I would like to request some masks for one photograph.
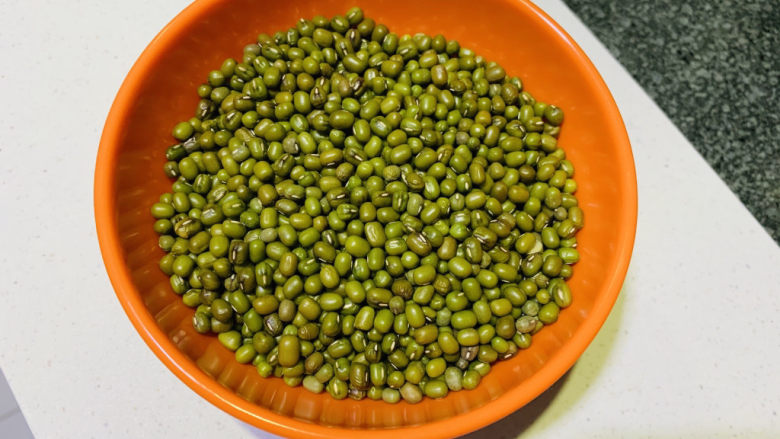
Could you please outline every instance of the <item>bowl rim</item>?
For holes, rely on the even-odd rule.
[[[128,73],[117,94],[106,120],[97,153],[94,182],[94,205],[97,236],[106,271],[120,303],[132,324],[155,355],[183,382],[202,397],[222,410],[243,421],[277,435],[316,438],[339,436],[347,438],[361,438],[366,430],[324,426],[295,419],[249,402],[221,385],[198,368],[178,349],[160,328],[147,310],[123,260],[118,230],[115,198],[116,184],[115,172],[122,122],[131,110],[134,96],[138,93],[143,79],[188,24],[202,17],[226,0],[196,0],[171,20],[146,47]],[[603,96],[608,118],[610,135],[622,144],[617,159],[621,166],[627,199],[617,222],[626,225],[616,239],[617,264],[602,286],[603,299],[595,302],[589,316],[567,343],[567,347],[549,359],[548,364],[528,379],[525,386],[519,386],[473,410],[456,422],[446,419],[418,425],[391,429],[372,429],[370,433],[378,438],[393,437],[404,434],[430,438],[458,436],[491,424],[524,406],[543,392],[569,370],[595,337],[616,301],[626,275],[633,249],[637,222],[637,184],[633,155],[625,126],[613,97],[594,65],[567,32],[542,10],[528,0],[509,0],[523,5],[538,20],[551,28],[572,52],[576,61],[587,74],[587,78]]]

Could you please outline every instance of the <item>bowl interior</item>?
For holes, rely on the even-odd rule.
[[[139,332],[160,358],[191,387],[213,403],[248,422],[283,435],[324,436],[338,429],[374,428],[379,436],[392,434],[386,429],[405,427],[427,437],[450,436],[470,431],[508,414],[541,393],[571,366],[601,326],[619,291],[630,255],[636,222],[636,184],[632,157],[620,116],[603,82],[582,52],[549,18],[527,3],[508,0],[473,2],[465,0],[413,1],[300,0],[295,2],[273,2],[265,0],[197,1],[160,33],[137,63],[120,91],[104,131],[96,174],[96,211],[100,240],[109,273],[122,304]],[[259,32],[271,33],[291,27],[299,17],[341,14],[358,3],[365,13],[398,34],[422,32],[444,35],[503,65],[510,74],[519,76],[534,97],[560,106],[566,112],[560,142],[575,166],[579,199],[588,224],[578,236],[581,259],[570,282],[574,297],[573,305],[562,313],[558,322],[535,335],[533,346],[510,360],[497,363],[476,390],[451,393],[447,398],[415,405],[333,399],[286,386],[279,378],[262,379],[250,365],[238,365],[214,337],[197,334],[190,325],[192,313],[172,291],[156,263],[163,254],[158,248],[148,207],[171,186],[161,169],[173,124],[192,116],[198,98],[194,90],[225,57],[240,57],[244,45],[254,41]]]

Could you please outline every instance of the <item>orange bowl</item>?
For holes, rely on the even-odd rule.
[[[138,332],[164,364],[198,394],[236,418],[286,437],[362,437],[368,429],[373,438],[408,437],[451,437],[472,431],[495,421],[520,408],[549,387],[571,367],[597,333],[616,300],[629,263],[636,227],[637,209],[636,176],[629,142],[618,110],[601,77],[577,44],[548,16],[529,2],[514,0],[469,1],[465,0],[383,0],[379,1],[309,0],[274,2],[263,0],[198,0],[182,12],[159,33],[136,62],[119,91],[106,122],[97,157],[94,196],[97,231],[104,262],[118,299]],[[262,379],[251,365],[239,365],[214,337],[197,334],[191,326],[192,310],[184,306],[156,265],[163,253],[158,247],[149,206],[171,186],[161,169],[173,124],[191,117],[198,99],[194,89],[227,57],[235,57],[262,32],[270,33],[291,27],[301,17],[342,14],[357,3],[365,13],[398,34],[423,32],[443,35],[504,66],[509,74],[519,76],[534,97],[561,106],[566,116],[559,142],[577,169],[578,197],[587,221],[578,238],[581,258],[570,281],[575,301],[556,322],[535,335],[533,345],[510,360],[498,362],[475,390],[450,393],[445,399],[392,405],[375,401],[334,400],[328,394],[312,394],[300,388],[290,388],[277,378]]]

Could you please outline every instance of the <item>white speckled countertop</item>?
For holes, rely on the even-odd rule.
[[[35,437],[271,437],[224,414],[191,391],[160,363],[132,328],[116,300],[101,261],[95,233],[92,204],[92,180],[95,155],[103,123],[123,77],[147,43],[188,2],[184,0],[21,2],[0,1],[0,52],[4,61],[0,74],[0,236],[0,364]],[[569,373],[533,403],[496,424],[475,433],[473,437],[732,437],[780,437],[780,276],[780,249],[645,93],[559,0],[548,0],[538,3],[578,41],[603,75],[622,112],[634,148],[639,182],[639,222],[634,256],[620,298],[597,338]]]

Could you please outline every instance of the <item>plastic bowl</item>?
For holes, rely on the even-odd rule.
[[[637,218],[636,176],[630,146],[619,112],[604,82],[580,48],[558,25],[531,3],[512,0],[470,1],[464,0],[430,1],[408,0],[379,1],[307,0],[280,3],[262,0],[198,0],[173,19],[148,46],[125,79],[108,116],[98,152],[95,177],[95,211],[98,236],[106,268],[118,298],[137,331],[165,365],[198,394],[235,417],[273,433],[289,437],[363,437],[369,428],[374,439],[394,437],[452,437],[483,427],[515,411],[547,389],[571,367],[600,329],[615,301],[624,278],[632,250]],[[580,203],[585,212],[586,226],[578,236],[581,257],[570,283],[575,300],[557,322],[535,335],[533,345],[509,361],[498,362],[475,390],[455,392],[440,400],[426,399],[418,405],[332,399],[328,394],[317,395],[285,385],[279,378],[262,379],[251,365],[239,365],[214,337],[197,334],[191,327],[192,310],[184,306],[156,265],[163,252],[159,251],[148,207],[171,185],[161,169],[173,124],[192,115],[198,98],[194,90],[225,57],[239,57],[245,44],[253,42],[258,34],[290,28],[300,17],[342,14],[357,3],[366,13],[398,34],[422,32],[444,35],[503,65],[509,73],[520,77],[529,91],[538,98],[559,105],[566,113],[560,141],[576,168]]]

